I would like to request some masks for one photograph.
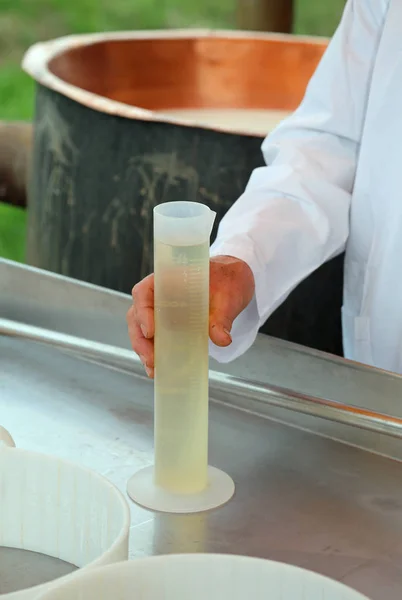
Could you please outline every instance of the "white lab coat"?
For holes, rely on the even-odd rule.
[[[255,273],[256,292],[252,304],[235,320],[232,345],[224,349],[210,345],[211,355],[222,362],[230,361],[246,351],[253,342],[260,326],[302,280],[327,260],[346,249],[343,318],[344,349],[347,358],[402,373],[402,0],[349,0],[338,28],[315,74],[310,82],[301,106],[264,141],[262,148],[267,166],[254,170],[245,192],[222,220],[216,241],[211,250],[211,255],[226,254],[245,260]]]

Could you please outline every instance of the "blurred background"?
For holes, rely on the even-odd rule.
[[[35,42],[74,33],[99,32],[103,31],[170,28],[197,28],[201,27],[227,29],[291,30],[293,34],[331,36],[338,23],[346,0],[294,0],[291,21],[289,25],[289,11],[284,7],[293,4],[288,0],[244,0],[203,0],[0,0],[0,121],[31,121],[34,110],[34,83],[20,68],[21,59],[27,48]],[[21,209],[0,202],[0,256],[24,262],[26,213]],[[277,24],[273,16],[275,12],[279,12]],[[267,12],[261,11],[264,4]]]

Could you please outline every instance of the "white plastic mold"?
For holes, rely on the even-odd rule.
[[[37,600],[244,600],[248,598],[255,600],[369,600],[364,596],[338,582],[294,566],[254,558],[230,555],[198,554],[172,555],[138,559],[86,572],[62,586],[55,588]]]
[[[101,475],[59,458],[16,448],[13,439],[5,429],[0,426],[0,546],[30,551],[54,557],[76,566],[78,570],[53,581],[1,595],[2,600],[32,600],[54,585],[74,579],[82,570],[127,560],[130,523],[130,514],[128,503],[118,489]]]

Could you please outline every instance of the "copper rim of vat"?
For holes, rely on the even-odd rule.
[[[22,65],[24,70],[40,84],[94,110],[130,119],[170,123],[185,126],[251,135],[258,134],[233,127],[200,125],[193,121],[163,114],[164,109],[252,109],[293,111],[302,100],[307,84],[328,44],[327,38],[235,31],[201,30],[161,30],[153,31],[117,32],[68,36],[33,45],[25,54]]]
[[[124,496],[108,479],[94,471],[56,456],[39,453],[15,447],[14,441],[6,429],[0,426],[0,478],[2,486],[0,497],[0,512],[2,519],[0,530],[0,546],[37,553],[61,560],[77,567],[77,571],[37,584],[1,594],[1,598],[9,600],[29,600],[52,587],[71,580],[87,570],[127,559],[130,524],[130,509]]]

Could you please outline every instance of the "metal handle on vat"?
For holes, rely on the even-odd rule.
[[[246,397],[263,405],[269,405],[348,425],[402,439],[402,419],[330,400],[309,396],[287,389],[237,378],[220,372],[210,371],[209,377],[212,394],[217,393],[228,394],[232,397]],[[5,319],[0,319],[0,334],[19,337],[54,346],[106,364],[129,370],[139,376],[144,376],[143,369],[140,361],[134,352],[113,346],[41,328]]]

